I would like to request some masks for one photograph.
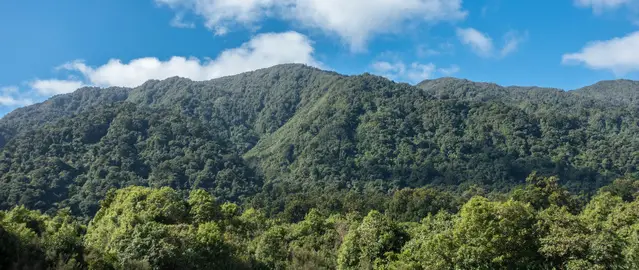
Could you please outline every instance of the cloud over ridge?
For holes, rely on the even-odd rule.
[[[134,87],[140,85],[149,79],[165,79],[170,77],[177,76],[198,80],[206,80],[286,63],[301,63],[316,66],[322,66],[313,56],[314,50],[312,43],[306,36],[296,32],[287,32],[283,33],[269,33],[257,35],[247,42],[237,48],[228,49],[220,53],[215,59],[207,60],[178,56],[174,56],[165,61],[152,57],[138,58],[127,62],[117,59],[112,59],[105,64],[97,67],[88,66],[81,60],[71,61],[58,68],[78,72],[85,78],[88,84],[100,86],[111,86]]]

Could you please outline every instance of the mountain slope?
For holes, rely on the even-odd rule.
[[[559,176],[572,189],[590,191],[618,177],[635,172],[639,161],[639,115],[633,107],[616,105],[596,98],[553,89],[508,87],[448,78],[423,82],[416,87],[371,75],[345,76],[301,65],[290,64],[203,82],[179,78],[151,81],[132,89],[119,88],[107,89],[87,88],[18,110],[0,120],[5,142],[0,155],[0,208],[7,208],[18,204],[49,211],[68,206],[76,213],[90,217],[97,208],[97,202],[111,188],[132,185],[169,186],[185,192],[194,188],[203,188],[225,200],[248,200],[276,210],[296,194],[338,194],[341,190],[386,192],[397,188],[434,185],[462,192],[474,186],[492,190],[506,190],[522,183],[530,172]]]
[[[582,96],[590,97],[611,102],[620,105],[635,105],[639,104],[639,81],[623,80],[615,80],[613,81],[603,81],[596,84],[572,91],[570,92],[577,95]]]
[[[441,78],[443,79],[427,80],[420,83],[416,86],[440,99],[454,99],[468,101],[477,101],[481,102],[494,101],[502,102],[509,105],[516,106],[534,114],[547,113],[559,113],[567,115],[581,115],[585,113],[584,110],[589,111],[593,110],[600,111],[604,111],[619,104],[612,102],[603,95],[588,94],[581,93],[585,90],[566,91],[552,88],[530,87],[519,87],[517,86],[505,87],[490,83],[483,83],[453,78]],[[617,86],[610,85],[612,88]]]
[[[404,84],[395,84],[382,78],[370,76],[347,77],[348,83],[333,90],[308,113],[298,115],[274,134],[259,143],[246,156],[258,158],[265,172],[272,177],[290,176],[296,184],[302,179],[322,182],[333,181],[336,185],[353,186],[355,182],[378,183],[384,188],[441,184],[465,187],[472,184],[495,188],[506,187],[518,182],[534,170],[561,175],[567,183],[586,188],[612,175],[621,175],[634,171],[637,142],[632,135],[636,130],[637,113],[623,108],[613,109],[589,99],[576,97],[557,90],[536,88],[504,88],[494,85],[457,80],[452,83],[461,83],[459,92],[471,98],[440,96],[450,85],[436,84],[422,92]],[[614,172],[607,171],[601,161],[617,163]],[[513,91],[519,92],[513,98],[505,95]],[[569,114],[558,113],[570,110]],[[445,78],[444,83],[453,81]]]
[[[89,110],[101,104],[108,104],[125,100],[128,96],[129,89],[114,87],[103,89],[91,87],[85,87],[78,90],[71,94],[63,95],[57,95],[42,103],[17,109],[11,112],[0,119],[0,147],[4,146],[7,141],[17,134],[37,127],[43,124],[53,122],[65,117]]]

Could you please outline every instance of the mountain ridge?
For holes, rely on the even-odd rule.
[[[435,81],[463,81],[478,84],[492,85],[501,87],[506,88],[537,88],[558,90],[566,92],[574,91],[583,89],[602,84],[606,85],[607,84],[628,83],[635,84],[639,83],[639,81],[635,80],[625,79],[603,80],[594,83],[590,85],[572,89],[565,89],[553,87],[549,87],[530,85],[529,86],[523,85],[502,85],[494,82],[480,81],[475,81],[464,78],[447,76],[433,79],[427,79],[417,83],[415,86],[422,84],[431,82]]]
[[[68,99],[69,96],[76,96],[80,93],[87,91],[96,91],[102,94],[107,91],[121,90],[127,90],[131,91],[141,88],[145,88],[145,85],[153,83],[181,81],[204,83],[213,83],[240,78],[253,74],[279,68],[301,68],[309,70],[321,72],[327,74],[332,74],[344,77],[355,76],[363,76],[367,73],[356,75],[344,75],[331,71],[321,69],[303,64],[282,64],[274,66],[222,77],[209,80],[199,81],[194,81],[187,78],[176,76],[170,77],[162,80],[152,79],[147,81],[141,85],[136,87],[109,87],[105,88],[89,86],[80,88],[70,93],[56,95],[42,102],[19,108],[4,115],[0,120],[1,121],[6,118],[11,119],[14,115],[26,110],[55,102],[65,103],[63,99]],[[559,92],[576,93],[586,96],[593,93],[592,89],[620,89],[614,87],[616,84],[636,86],[634,91],[639,95],[639,81],[621,79],[600,81],[591,85],[572,90],[568,90],[557,88],[530,86],[504,86],[491,82],[479,82],[457,77],[444,77],[435,79],[428,79],[413,85],[422,89],[432,87],[430,85],[434,84],[439,85],[443,83],[451,83],[451,82],[472,84],[481,88],[494,87],[510,90],[533,89],[545,91],[549,91],[554,90]],[[579,93],[580,92],[587,92],[590,94]],[[119,100],[120,98],[114,97]]]
[[[623,106],[595,98],[552,89],[512,87],[448,78],[427,81],[415,86],[368,74],[348,76],[292,63],[202,82],[175,77],[164,80],[151,80],[136,88],[87,88],[15,111],[0,120],[0,209],[22,204],[49,212],[66,206],[79,215],[91,216],[97,208],[97,203],[110,189],[134,185],[158,187],[167,186],[180,190],[203,188],[222,199],[248,201],[277,213],[292,197],[307,194],[340,194],[346,190],[385,192],[399,188],[433,186],[459,192],[475,187],[504,191],[520,185],[531,172],[562,177],[562,183],[571,189],[589,192],[619,177],[636,172],[639,147],[638,132],[639,112],[631,106]]]

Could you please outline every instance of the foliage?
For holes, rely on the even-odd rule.
[[[85,239],[85,244],[90,256],[87,262],[91,268],[105,265],[118,269],[128,269],[142,265],[155,269],[200,269],[223,268],[233,264],[228,245],[223,242],[223,229],[216,223],[219,209],[211,195],[202,190],[193,191],[187,202],[182,199],[176,191],[167,187],[156,190],[134,186],[110,193],[104,201],[101,208],[89,225]]]
[[[45,268],[68,269],[81,268],[85,266],[83,256],[84,249],[82,241],[85,231],[85,227],[73,217],[68,209],[62,209],[54,216],[43,215],[36,211],[29,210],[21,206],[5,212],[0,212],[0,269],[41,269]]]
[[[387,264],[387,260],[400,250],[407,238],[406,233],[397,225],[377,211],[371,211],[364,219],[358,227],[352,228],[345,238],[338,255],[338,269],[369,269]]]
[[[345,76],[300,65],[284,65],[200,83],[180,78],[150,81],[136,88],[85,88],[12,112],[0,120],[0,269],[17,269],[521,269],[639,269],[639,186],[637,168],[639,157],[639,134],[636,81],[608,81],[570,92],[532,87],[508,87],[448,78],[425,81],[417,85],[400,84],[373,75]]]
[[[268,218],[258,210],[251,208],[241,211],[233,203],[220,203],[204,190],[194,190],[188,199],[182,198],[176,190],[166,187],[157,189],[133,186],[108,193],[95,216],[86,228],[64,210],[52,217],[22,207],[0,212],[0,268],[107,269],[405,269],[584,269],[633,269],[639,266],[637,252],[639,245],[639,200],[624,201],[622,197],[603,190],[586,204],[570,210],[568,206],[552,203],[535,207],[530,203],[514,198],[518,194],[512,194],[500,200],[476,196],[464,203],[458,211],[452,212],[444,206],[436,214],[430,213],[420,222],[402,222],[391,218],[392,210],[383,212],[372,210],[362,217],[362,213],[326,213],[312,208],[300,222],[289,222]],[[554,193],[542,193],[543,201],[553,201]],[[522,190],[536,190],[539,183],[531,182]],[[552,177],[538,180],[543,183],[552,183]]]
[[[589,194],[620,177],[634,178],[639,148],[638,132],[639,112],[630,105],[633,99],[611,102],[592,90],[624,93],[634,91],[635,83],[628,81],[605,82],[586,89],[570,92],[540,88],[503,87],[448,78],[426,81],[416,86],[400,84],[373,75],[345,76],[291,63],[202,83],[175,77],[161,81],[153,80],[135,88],[83,88],[71,94],[56,96],[45,102],[17,110],[0,119],[0,210],[22,205],[51,214],[62,208],[70,208],[73,214],[88,219],[96,213],[99,201],[110,189],[136,185],[174,188],[184,197],[192,190],[201,188],[223,200],[245,202],[290,221],[300,222],[311,208],[346,211],[381,210],[386,202],[370,200],[400,189],[430,187],[438,192],[425,202],[411,201],[410,194],[399,195],[395,210],[402,220],[418,221],[433,210],[445,204],[451,211],[460,205],[448,198],[445,192],[460,193],[474,187],[491,192],[505,192],[522,184],[529,174],[536,171],[539,176],[556,175],[569,190]],[[343,203],[341,197],[326,194],[360,197]]]

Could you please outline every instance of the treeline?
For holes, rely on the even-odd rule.
[[[556,177],[544,177],[534,174],[528,177],[527,184],[507,194],[475,195],[452,198],[460,204],[441,205],[439,191],[425,188],[400,190],[385,198],[386,202],[381,209],[336,213],[326,209],[314,208],[304,213],[304,218],[297,222],[288,222],[280,218],[268,218],[262,211],[246,206],[216,200],[210,193],[200,189],[193,190],[186,199],[173,189],[166,187],[158,189],[134,186],[110,191],[101,204],[101,208],[88,224],[78,221],[65,209],[53,215],[45,215],[22,207],[0,212],[0,269],[323,269],[637,269],[639,265],[639,202],[636,198],[639,182],[627,179],[620,179],[598,191],[597,195],[588,201],[567,191],[558,184]]]

